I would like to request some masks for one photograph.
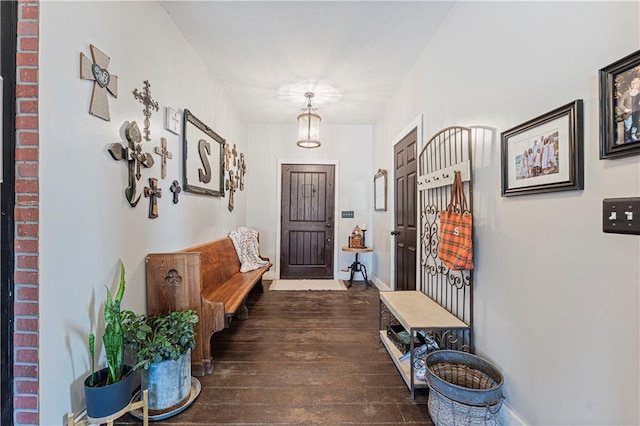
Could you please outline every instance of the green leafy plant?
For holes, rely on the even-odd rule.
[[[109,385],[120,381],[124,375],[124,365],[123,361],[124,353],[124,347],[121,304],[125,289],[125,269],[122,260],[119,261],[120,271],[120,282],[115,297],[112,297],[108,289],[104,312],[105,328],[103,336],[103,342],[106,356],[108,373],[107,380],[105,385]],[[91,386],[97,386],[101,384],[94,383],[95,336],[92,332],[89,337],[89,347],[91,356],[92,374],[90,382]]]
[[[177,311],[155,316],[138,315],[131,311],[123,312],[124,345],[136,354],[137,362],[135,368],[143,367],[148,368],[151,363],[158,363],[165,360],[176,360],[189,349],[195,349],[195,327],[198,320],[197,314],[192,310],[186,311]]]

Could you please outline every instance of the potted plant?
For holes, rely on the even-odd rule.
[[[149,389],[149,409],[151,413],[164,411],[182,406],[189,398],[191,389],[191,350],[195,348],[195,327],[198,320],[197,314],[193,310],[172,312],[155,316],[139,315],[131,311],[124,311],[123,316],[124,339],[126,348],[135,354],[137,361],[135,368],[143,367],[141,377],[141,383],[142,389]]]
[[[124,346],[121,304],[125,289],[125,269],[121,259],[119,263],[120,271],[120,280],[118,289],[113,299],[108,289],[104,312],[105,328],[102,338],[106,357],[107,367],[95,372],[95,336],[92,332],[89,337],[89,347],[91,358],[91,374],[84,382],[85,397],[87,408],[87,416],[90,422],[99,422],[109,418],[116,418],[125,413],[131,399],[133,387],[132,367],[124,364]]]

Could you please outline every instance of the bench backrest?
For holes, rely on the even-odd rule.
[[[202,288],[201,293],[206,294],[215,289],[227,280],[234,274],[240,272],[240,263],[234,246],[232,241],[228,236],[222,239],[202,244],[182,250],[183,252],[194,253],[200,253],[200,271]]]

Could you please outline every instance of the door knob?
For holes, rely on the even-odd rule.
[[[331,223],[327,223],[326,226],[327,228],[331,228],[332,226],[332,224]]]
[[[400,232],[393,230],[395,231],[391,231],[391,234],[392,236],[400,234],[398,233]]]

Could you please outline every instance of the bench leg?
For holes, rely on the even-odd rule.
[[[249,312],[245,301],[243,301],[241,305],[238,308],[238,309],[235,314],[236,318],[243,321],[249,319]]]

